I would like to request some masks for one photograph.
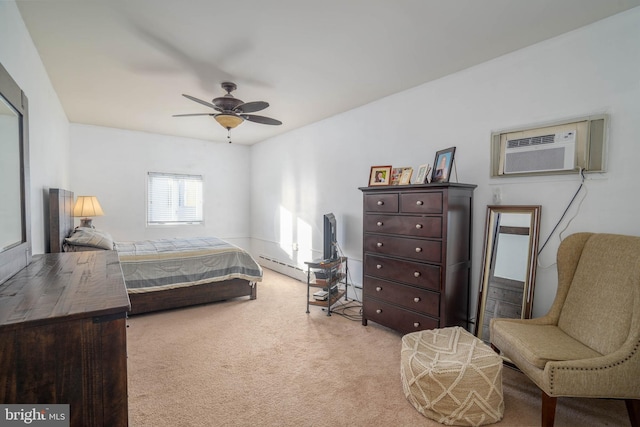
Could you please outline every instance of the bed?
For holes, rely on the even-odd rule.
[[[257,282],[262,281],[262,269],[247,252],[221,239],[212,237],[162,239],[134,242],[113,242],[110,235],[104,231],[80,227],[74,228],[73,208],[74,198],[73,192],[61,189],[49,189],[49,242],[50,252],[60,252],[98,250],[117,250],[131,304],[131,315],[226,300],[246,296],[251,300],[256,298]]]

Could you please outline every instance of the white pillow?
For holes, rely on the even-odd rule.
[[[77,227],[70,237],[65,238],[64,243],[71,245],[77,246],[90,247],[107,250],[114,250],[114,243],[112,238],[109,233],[92,228],[82,227]]]

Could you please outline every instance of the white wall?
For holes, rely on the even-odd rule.
[[[581,205],[570,210],[569,217],[575,216],[562,236],[579,231],[607,232],[640,235],[638,184],[636,173],[640,150],[637,140],[640,131],[640,7],[629,11],[556,38],[494,60],[255,145],[252,150],[252,223],[253,251],[298,264],[313,256],[320,256],[322,213],[333,211],[338,219],[339,241],[352,269],[352,279],[361,284],[362,232],[362,196],[358,188],[367,184],[370,167],[374,165],[412,166],[433,162],[435,151],[452,146],[457,146],[455,161],[460,182],[477,184],[474,207],[472,296],[477,296],[486,205],[492,204],[493,189],[500,188],[503,204],[542,204],[541,242],[547,237],[580,184],[579,176],[494,179],[489,178],[489,139],[492,131],[599,113],[610,113],[608,173],[588,176],[586,190],[577,198]],[[534,306],[534,316],[545,314],[555,295],[556,283],[555,255],[560,239],[555,234],[541,255]],[[313,238],[311,255],[301,243],[300,252],[292,251],[290,244],[306,233],[300,231],[300,224],[309,224]]]
[[[0,1],[0,61],[12,77],[26,94],[29,102],[30,135],[31,223],[32,247],[34,254],[44,253],[47,245],[48,215],[48,188],[68,187],[69,147],[68,121],[35,47],[14,1]]]
[[[250,203],[249,193],[250,175],[250,147],[225,143],[221,143],[79,124],[71,124],[71,150],[72,154],[71,173],[72,191],[77,195],[96,195],[106,215],[92,219],[94,227],[108,231],[116,241],[152,239],[157,238],[214,235],[246,248],[250,245],[249,237]],[[146,178],[148,172],[164,172],[203,175],[204,183],[205,218],[204,225],[192,225],[165,227],[146,227]]]

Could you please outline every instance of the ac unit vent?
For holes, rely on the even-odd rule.
[[[572,168],[572,162],[565,166],[566,151],[564,147],[545,150],[520,152],[507,154],[507,160],[505,166],[505,173],[512,173],[535,172],[557,170],[564,170]]]
[[[505,174],[567,170],[571,170],[575,168],[575,152],[576,130],[553,134],[508,140],[505,152],[504,171]]]
[[[547,135],[533,137],[510,140],[508,142],[507,148],[512,148],[533,146],[537,145],[553,143],[555,139],[555,134],[551,134]]]

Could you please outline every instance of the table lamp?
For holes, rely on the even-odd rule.
[[[98,201],[96,196],[78,196],[73,211],[73,217],[83,217],[81,220],[80,227],[84,227],[93,228],[92,221],[92,217],[105,215]]]

